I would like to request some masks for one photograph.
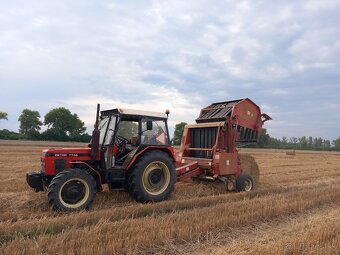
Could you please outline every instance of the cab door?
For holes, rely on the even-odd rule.
[[[115,145],[114,142],[115,139],[114,138],[116,131],[117,123],[117,118],[114,116],[113,115],[110,119],[104,139],[104,144],[103,149],[104,147],[105,168],[108,169],[114,167],[115,163],[115,160],[113,150]]]

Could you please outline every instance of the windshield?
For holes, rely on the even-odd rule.
[[[116,116],[106,116],[102,118],[99,123],[98,128],[100,132],[100,135],[99,144],[106,145],[110,144],[114,132],[116,120]]]

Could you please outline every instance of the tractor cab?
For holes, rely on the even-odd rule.
[[[115,109],[111,110],[102,111],[99,120],[98,127],[99,135],[98,144],[101,162],[100,166],[104,169],[126,169],[134,156],[142,150],[151,146],[170,146],[170,142],[167,121],[167,117],[164,113],[159,113],[126,109]],[[97,139],[92,139],[90,146],[92,149],[92,142]]]

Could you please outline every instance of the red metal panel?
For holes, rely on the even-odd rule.
[[[66,169],[72,168],[71,167],[71,162],[74,161],[90,161],[91,159],[91,149],[89,148],[58,148],[56,149],[48,149],[43,151],[43,154],[41,158],[44,162],[45,164],[45,175],[55,175],[58,173],[56,172],[54,163],[55,159],[62,159],[66,161]]]
[[[73,161],[75,162],[71,162],[71,166],[74,165],[82,164],[89,168],[90,169],[98,176],[99,184],[100,186],[102,183],[102,181],[101,176],[97,170],[85,162],[79,161]]]
[[[249,99],[245,99],[237,104],[234,108],[232,115],[233,120],[239,125],[248,128],[255,130],[257,129],[259,124],[261,124],[261,120],[260,115],[261,115],[260,108],[254,103],[250,100]]]
[[[238,157],[237,153],[219,153],[219,174],[221,175],[225,175],[236,174],[237,170],[238,161]]]
[[[147,151],[154,150],[159,150],[167,152],[175,163],[176,159],[176,156],[174,152],[173,147],[169,146],[147,146],[147,147],[143,149],[143,150],[139,152],[135,155],[134,156],[129,163],[126,169],[129,170],[130,168],[134,163],[139,156],[143,153]]]
[[[211,170],[212,163],[212,159],[199,158],[193,157],[184,157],[181,159],[181,163],[182,165],[185,164],[195,162],[197,162],[199,167],[203,169],[210,170]]]
[[[176,167],[176,172],[177,176],[184,174],[187,172],[191,171],[197,168],[198,168],[198,162],[195,161],[179,167],[177,169]]]
[[[204,170],[200,169],[201,168],[196,168],[196,169],[180,176],[178,176],[179,181],[180,180],[184,180],[190,178],[194,176],[196,176],[202,173],[203,173]]]

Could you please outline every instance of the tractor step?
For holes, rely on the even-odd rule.
[[[107,171],[107,182],[109,185],[111,191],[116,190],[114,191],[120,190],[124,190],[124,188],[126,177],[126,173],[125,169],[121,168],[113,168]]]

